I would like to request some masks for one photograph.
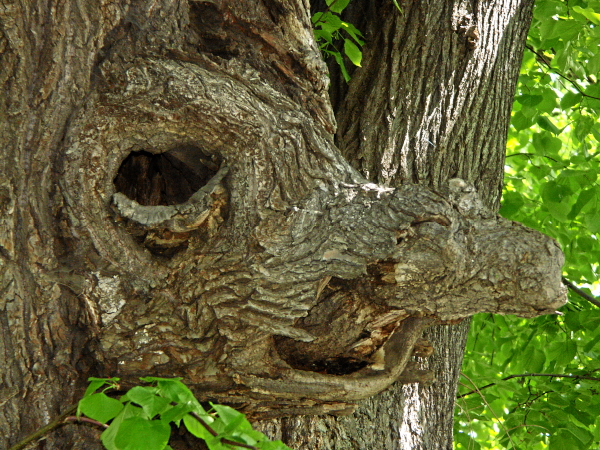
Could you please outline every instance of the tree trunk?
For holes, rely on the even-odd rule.
[[[0,446],[9,446],[65,410],[79,396],[88,376],[120,376],[125,386],[146,375],[182,377],[202,399],[230,403],[260,421],[260,426],[299,449],[404,448],[451,448],[453,399],[470,315],[482,311],[531,316],[551,313],[566,300],[560,277],[562,253],[551,239],[497,217],[506,131],[532,2],[404,2],[400,14],[388,0],[354,2],[348,18],[365,33],[364,63],[346,87],[332,69],[332,104],[327,89],[329,78],[312,35],[308,2],[300,0],[229,1],[143,0],[129,2],[4,1],[0,10],[0,77],[5,85],[1,108],[0,244],[1,378]],[[94,432],[71,424],[48,436],[43,448],[93,447]],[[413,359],[430,353],[423,330],[437,350],[428,362]]]

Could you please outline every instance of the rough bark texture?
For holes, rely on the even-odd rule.
[[[355,3],[348,15],[367,35],[364,64],[347,86],[334,80],[333,105],[329,102],[327,69],[313,40],[307,0],[265,0],[261,2],[163,0],[38,2],[4,1],[0,7],[0,77],[5,87],[0,106],[0,208],[0,342],[3,358],[0,368],[0,446],[7,446],[42,425],[72,402],[88,375],[121,376],[126,384],[141,375],[180,376],[204,398],[233,404],[257,418],[293,416],[260,424],[298,448],[415,448],[450,448],[453,398],[467,325],[434,327],[428,332],[438,349],[427,371],[413,357],[429,353],[421,333],[433,324],[452,324],[482,311],[529,316],[551,313],[566,300],[560,278],[562,253],[551,239],[497,217],[505,137],[513,92],[531,8],[531,2],[404,2],[402,15],[386,0]],[[86,433],[67,428],[48,437],[45,448],[91,447]],[[386,391],[395,381],[424,383]],[[310,417],[303,414],[350,414],[359,405],[351,417]]]

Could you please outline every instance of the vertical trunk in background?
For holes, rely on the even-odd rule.
[[[361,67],[351,71],[352,79],[346,84],[338,68],[330,63],[332,84],[330,92],[337,122],[336,143],[348,161],[370,180],[390,186],[412,183],[423,184],[440,190],[449,179],[458,177],[473,182],[487,205],[497,211],[501,195],[506,139],[515,88],[534,1],[401,1],[402,13],[398,13],[390,0],[367,1],[353,0],[343,18],[357,27],[366,36]],[[363,401],[358,411],[350,417],[302,418],[284,419],[282,424],[266,426],[280,431],[285,441],[294,448],[311,449],[362,449],[377,448],[411,450],[452,449],[454,401],[470,321],[466,320],[459,324],[433,326],[424,334],[434,344],[435,354],[422,364],[434,371],[437,382],[427,388],[418,384],[396,385],[376,397]]]

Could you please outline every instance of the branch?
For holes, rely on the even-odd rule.
[[[8,450],[21,450],[25,448],[32,442],[37,440],[41,438],[47,434],[65,423],[65,420],[75,412],[77,408],[77,405],[71,405],[65,412],[52,422],[26,437]]]
[[[533,156],[545,158],[557,163],[559,162],[559,161],[551,157],[545,155],[541,155],[533,153],[516,153],[514,154],[506,155],[506,158],[510,157],[519,156],[524,156],[535,157]]]
[[[545,56],[537,51],[530,45],[526,45],[526,48],[536,55],[538,57],[538,61],[540,61],[548,67],[551,71],[572,84],[579,93],[586,97],[598,100],[600,100],[600,97],[596,97],[585,93],[582,88],[578,85],[576,81],[570,78],[563,74],[555,68],[552,67],[550,63]]]
[[[501,381],[505,381],[514,378],[541,377],[565,378],[569,378],[587,380],[596,381],[600,382],[600,378],[582,375],[555,374],[531,373],[528,374],[511,375],[501,379]],[[474,393],[478,393],[482,390],[488,388],[497,384],[498,383],[491,383],[466,393],[457,396],[457,399],[463,398]],[[461,374],[466,377],[462,372]]]
[[[600,301],[599,301],[593,296],[586,293],[575,285],[570,281],[564,277],[562,277],[562,282],[570,289],[583,298],[587,300],[593,304],[598,307],[600,307]]]

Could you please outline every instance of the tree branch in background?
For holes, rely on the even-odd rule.
[[[598,100],[600,100],[600,98],[588,94],[584,92],[584,90],[580,87],[576,81],[568,77],[556,69],[557,68],[552,67],[550,62],[546,56],[539,52],[529,45],[525,47],[537,56],[539,61],[546,65],[552,72],[571,83],[574,87],[582,96]]]
[[[562,277],[562,280],[565,285],[574,292],[583,298],[587,300],[593,304],[598,307],[600,307],[600,301],[598,300],[593,296],[584,292],[584,291],[579,288],[574,284],[564,277]]]
[[[595,381],[600,382],[600,378],[583,375],[554,374],[532,373],[526,374],[512,375],[502,378],[501,381],[504,381],[515,378],[540,377],[569,378]],[[477,388],[464,394],[458,395],[457,398],[458,400],[474,393],[479,393],[484,389],[491,387],[498,383],[490,383],[490,384]],[[461,375],[467,377],[462,373],[461,371]]]

